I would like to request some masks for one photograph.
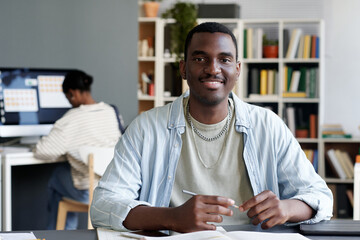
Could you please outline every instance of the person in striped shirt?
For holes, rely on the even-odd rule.
[[[80,146],[109,147],[113,147],[116,143],[121,135],[116,114],[113,107],[103,102],[96,102],[91,95],[91,85],[93,81],[92,77],[84,72],[77,70],[69,72],[65,78],[62,87],[67,99],[71,104],[73,108],[66,112],[63,117],[56,121],[49,135],[45,136],[38,142],[34,151],[34,157],[46,160],[50,162],[60,162],[52,174],[48,184],[48,209],[49,213],[47,229],[55,229],[57,216],[58,204],[62,197],[66,197],[86,203],[88,202],[88,167],[81,159],[78,150]],[[77,213],[69,213],[67,218],[66,229],[77,229]]]

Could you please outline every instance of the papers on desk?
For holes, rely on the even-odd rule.
[[[34,240],[38,238],[32,233],[33,232],[29,233],[0,233],[0,240]]]
[[[31,148],[27,147],[11,146],[1,146],[0,149],[0,153],[3,154],[16,153],[20,153],[31,152]]]
[[[101,240],[128,240],[132,239],[151,240],[159,239],[168,240],[189,240],[198,239],[205,240],[209,239],[224,240],[272,240],[289,240],[287,239],[296,240],[307,240],[309,239],[297,233],[274,233],[266,232],[244,231],[221,232],[219,231],[201,231],[170,236],[164,237],[152,237],[144,236],[137,234],[133,232],[118,232],[105,229],[99,228],[97,229],[98,239]]]

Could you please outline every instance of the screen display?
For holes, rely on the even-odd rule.
[[[71,108],[71,105],[66,98],[62,90],[62,85],[65,75],[69,70],[34,69],[7,68],[0,68],[0,126],[11,125],[25,125],[52,124],[61,117],[62,117],[65,112]]]

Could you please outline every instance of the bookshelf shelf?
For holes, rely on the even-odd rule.
[[[138,61],[142,62],[141,61],[145,62],[150,61],[148,62],[153,62],[157,59],[154,57],[140,57],[139,55],[138,60]]]
[[[324,180],[329,184],[341,184],[339,183],[348,184],[353,184],[353,179],[344,179],[344,180],[336,178],[325,178]]]

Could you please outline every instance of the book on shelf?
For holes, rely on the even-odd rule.
[[[316,46],[317,48],[316,44],[316,40],[317,36],[316,35],[312,35],[311,38],[311,56],[309,57],[314,58],[316,58]]]
[[[351,139],[352,137],[352,135],[350,134],[322,134],[322,137],[325,138],[338,138]]]
[[[267,82],[268,80],[267,87],[267,94],[274,94],[275,90],[275,70],[271,69],[269,69],[268,72],[267,76],[268,76]]]
[[[346,162],[347,166],[350,170],[351,174],[351,178],[354,178],[354,165],[353,161],[352,161],[350,156],[348,152],[344,151],[341,151],[341,153],[345,162]]]
[[[337,200],[336,195],[337,197],[336,190],[336,184],[327,184],[329,189],[331,190],[333,197],[333,218],[337,218]]]
[[[348,188],[347,189],[347,184],[337,184],[336,187],[336,191],[337,207],[336,205],[337,211],[337,217],[340,218],[352,218],[352,212],[353,210],[349,199],[346,192],[347,192]]]
[[[314,168],[315,171],[318,172],[318,150],[316,149],[305,149],[303,150],[307,158],[312,164]]]
[[[323,124],[322,127],[322,137],[325,138],[352,138],[352,135],[350,134],[345,133],[341,124]]]
[[[319,58],[319,48],[320,40],[318,36],[316,38],[316,47],[315,54],[316,56],[314,57]]]
[[[313,159],[313,165],[316,172],[318,172],[318,150],[316,149],[314,150]]]
[[[334,149],[330,149],[326,152],[328,157],[327,159],[329,160],[328,162],[330,166],[333,171],[334,174],[341,179],[346,179],[346,175],[341,165],[340,166],[340,161],[338,160],[336,156],[335,151]]]
[[[315,98],[317,97],[318,79],[318,69],[316,68],[310,68],[309,71],[309,98]]]
[[[247,47],[247,57],[248,59],[252,59],[253,57],[253,28],[247,28],[247,39],[246,37],[247,45],[246,43]]]
[[[262,69],[260,72],[260,94],[262,95],[266,95],[267,93],[267,85],[268,77],[268,73],[266,69]]]
[[[299,45],[296,56],[298,59],[302,59],[303,58],[304,44],[304,37],[302,34],[299,41]]]
[[[347,189],[346,192],[346,194],[352,207],[354,207],[354,201],[353,190],[349,189]]]
[[[343,128],[341,124],[325,124],[327,123],[321,125],[323,126],[321,126],[323,134],[324,132],[328,132],[335,133],[340,132],[344,133]]]
[[[286,55],[286,58],[290,59],[294,59],[297,52],[298,47],[300,38],[301,36],[302,30],[298,28],[292,30],[291,36],[289,44]]]
[[[287,78],[286,83],[288,83],[284,86],[286,86],[286,91],[288,91],[289,93],[290,89],[291,81],[293,70],[293,68],[288,66],[287,69],[287,71],[286,80]]]
[[[335,155],[340,164],[340,165],[343,170],[345,174],[347,179],[351,179],[353,176],[353,170],[350,169],[352,168],[349,168],[347,164],[346,159],[344,159],[342,154],[341,150],[337,149],[335,149]]]
[[[284,85],[283,92],[287,92],[288,90],[288,68],[287,66],[284,66]]]
[[[307,96],[305,92],[283,92],[282,96],[285,98],[303,98],[307,97]]]
[[[308,59],[310,58],[311,44],[311,36],[309,35],[305,35],[304,38],[304,46],[303,57],[304,59]]]
[[[287,123],[288,127],[294,136],[295,136],[296,127],[295,118],[295,108],[293,107],[287,107],[286,109],[286,113]]]
[[[300,77],[301,72],[297,70],[294,70],[292,74],[291,81],[289,89],[289,92],[297,92],[299,87]]]
[[[263,45],[263,29],[261,28],[257,28],[255,32],[254,30],[254,35],[257,37],[254,37],[254,41],[253,45],[254,49],[254,54],[253,56],[258,59],[261,59],[263,55],[262,47]]]
[[[302,92],[306,92],[306,74],[307,68],[305,67],[301,67],[300,70],[300,78],[298,87],[297,91]]]
[[[243,56],[246,60],[247,56],[247,29],[244,29],[243,32]]]
[[[287,51],[289,45],[290,39],[289,33],[289,29],[283,29],[283,56],[285,59]]]
[[[310,114],[309,119],[309,126],[310,134],[310,138],[317,138],[317,133],[318,119],[316,114]]]
[[[258,68],[253,68],[250,70],[249,83],[249,93],[259,93],[260,91],[260,73]]]

